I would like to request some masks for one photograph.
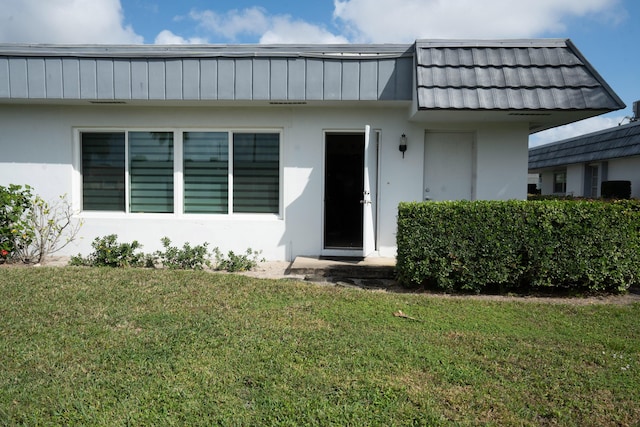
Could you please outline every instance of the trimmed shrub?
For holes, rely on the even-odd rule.
[[[624,291],[640,281],[640,203],[631,201],[601,202],[603,201],[476,201],[401,203],[399,207],[397,241],[397,271],[399,280],[403,285],[418,286],[425,285],[447,290],[480,292],[487,291],[522,291],[530,289],[569,289],[599,291]]]

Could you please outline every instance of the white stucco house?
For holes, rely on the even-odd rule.
[[[569,195],[579,197],[602,197],[602,183],[608,181],[629,181],[631,185],[631,197],[640,198],[640,123],[639,118],[640,102],[635,102],[634,107],[635,114],[630,123],[529,149],[529,171],[539,176],[541,195]]]
[[[80,238],[65,254],[90,253],[93,238],[116,233],[120,242],[140,241],[147,253],[160,248],[160,238],[167,235],[175,244],[208,242],[222,250],[261,250],[268,260],[291,260],[300,255],[395,257],[396,210],[400,201],[462,199],[526,199],[528,136],[534,132],[623,108],[624,104],[569,40],[422,40],[404,45],[116,46],[0,45],[0,185],[29,184],[46,200],[67,194],[84,223]]]

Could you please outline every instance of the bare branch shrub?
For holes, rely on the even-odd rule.
[[[70,203],[65,194],[61,196],[55,202],[49,203],[37,195],[32,198],[32,203],[24,218],[26,228],[30,230],[29,239],[22,240],[16,247],[14,257],[26,263],[41,263],[48,257],[64,248],[76,239],[83,222],[74,218],[74,212]]]

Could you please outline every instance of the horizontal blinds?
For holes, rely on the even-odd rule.
[[[130,212],[152,212],[169,213],[173,212],[173,132],[129,132],[130,181]]]
[[[184,205],[184,213],[228,213],[228,173],[229,149],[228,132],[186,132],[183,136],[183,145]]]
[[[233,201],[233,213],[279,213],[280,165],[280,133],[184,132],[183,137],[182,157],[183,183],[183,204],[185,213],[228,213],[230,196]],[[83,195],[83,210],[125,211],[126,192],[125,179],[126,152],[128,148],[129,175],[129,211],[133,213],[174,213],[174,132],[82,132],[81,136]],[[230,159],[229,135],[233,141],[233,159]],[[233,167],[233,188],[229,185],[231,162]],[[126,135],[128,135],[128,147],[125,145]]]
[[[125,132],[93,132],[81,134],[82,182],[83,197],[82,201],[84,210],[110,211],[125,211]]]
[[[279,134],[273,133],[234,133],[233,141],[233,211],[237,213],[279,213]]]

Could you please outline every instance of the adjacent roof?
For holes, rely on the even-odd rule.
[[[482,41],[474,40],[451,41],[443,40],[436,41],[418,40],[416,44],[418,109],[527,110],[595,110],[605,112],[621,109],[626,106],[569,40],[561,39],[535,40]]]
[[[529,170],[534,170],[553,167],[558,167],[571,164],[593,162],[640,155],[640,120],[631,123],[585,135],[529,149]]]

